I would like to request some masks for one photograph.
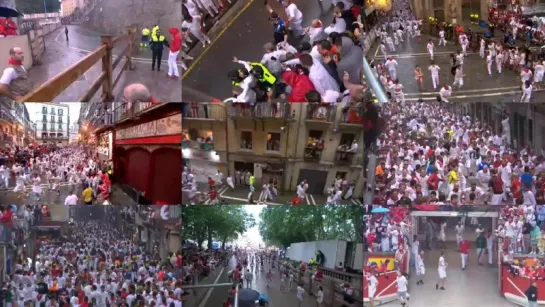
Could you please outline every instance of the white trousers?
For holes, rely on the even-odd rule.
[[[439,75],[437,74],[433,74],[431,75],[433,86],[433,88],[436,89],[439,84]]]
[[[178,67],[176,62],[179,51],[174,52],[170,51],[169,50],[168,64],[169,68],[168,73],[169,76],[173,76],[179,77],[179,72]]]
[[[302,25],[303,20],[299,20],[301,21],[294,21],[290,22],[289,27],[291,28],[289,29],[293,31],[294,36],[298,37],[304,34],[304,28]]]
[[[461,258],[462,268],[466,268],[467,266],[468,258],[468,254],[462,254],[461,252]]]

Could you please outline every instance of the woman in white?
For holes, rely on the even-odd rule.
[[[424,252],[422,251],[417,255],[416,260],[416,273],[418,277],[417,280],[417,285],[424,285],[423,278],[425,274],[425,266],[423,258],[424,258]]]
[[[444,285],[446,278],[447,278],[446,269],[448,265],[444,257],[444,252],[441,252],[441,255],[439,259],[438,267],[439,281],[436,285],[436,289],[438,289],[445,290]]]
[[[39,201],[42,193],[42,189],[40,185],[41,180],[38,174],[35,174],[35,176],[32,180],[32,190],[35,195],[36,195]]]

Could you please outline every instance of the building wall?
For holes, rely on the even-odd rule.
[[[363,160],[363,131],[354,126],[349,129],[339,128],[338,123],[342,115],[340,106],[337,110],[335,123],[306,123],[305,118],[307,110],[307,104],[292,104],[294,119],[286,122],[275,119],[238,119],[234,120],[229,118],[213,120],[184,120],[182,130],[188,131],[194,128],[202,138],[209,130],[213,135],[215,152],[211,153],[192,148],[190,154],[188,150],[184,157],[198,165],[211,165],[206,169],[210,172],[217,168],[226,176],[235,174],[235,162],[255,163],[253,171],[257,184],[260,184],[262,176],[260,164],[281,165],[284,170],[284,175],[281,183],[284,190],[292,191],[296,190],[300,169],[320,169],[328,172],[324,193],[333,182],[337,172],[346,172],[348,180],[356,182],[355,196],[360,196],[363,192],[363,180],[362,176]],[[354,158],[352,165],[344,166],[335,164],[335,156],[343,133],[350,133],[354,135],[360,148]],[[320,162],[304,162],[304,156],[305,148],[310,129],[322,131],[322,138],[326,143]],[[267,136],[269,132],[280,133],[280,150],[276,152],[266,150]],[[244,130],[252,133],[252,149],[240,149],[241,135]],[[211,156],[217,154],[216,159]],[[203,161],[194,161],[198,159]]]
[[[77,6],[77,0],[62,0],[61,5],[62,16],[68,16],[72,14],[76,8]]]
[[[59,143],[57,142],[68,143],[69,131],[69,123],[70,119],[69,114],[69,106],[60,104],[50,103],[28,103],[24,105],[27,107],[30,120],[36,124],[36,139],[40,142],[52,142]],[[49,138],[43,139],[41,134],[47,134],[47,136],[63,134],[64,139]],[[59,109],[62,109],[62,115],[59,115]],[[47,114],[43,113],[44,107]],[[52,115],[51,110],[55,110]],[[54,122],[50,122],[53,117]],[[45,116],[46,120],[44,121],[44,114]]]

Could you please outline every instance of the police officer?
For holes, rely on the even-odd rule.
[[[150,37],[150,31],[148,27],[147,26],[143,26],[145,27],[142,30],[142,34],[140,47],[143,48],[147,48],[149,43]]]
[[[156,63],[157,61],[157,71],[160,71],[161,60],[164,46],[170,47],[169,43],[168,42],[162,34],[160,30],[158,28],[154,33],[152,30],[152,41],[150,45],[152,52],[152,71],[156,70],[155,69]]]
[[[281,42],[287,42],[288,36],[288,31],[285,24],[283,18],[279,17],[277,13],[273,11],[273,12],[270,13],[269,21],[270,20],[273,26],[273,35],[275,43],[276,44],[280,43]]]
[[[239,69],[238,71],[240,75],[239,77],[243,80],[250,75],[254,77],[258,81],[255,87],[256,93],[259,100],[266,97],[266,93],[271,92],[280,92],[277,90],[275,90],[277,86],[277,78],[269,71],[267,67],[259,62],[250,62],[240,61],[238,58],[234,57],[232,62],[238,63],[244,65],[244,69]],[[232,77],[232,81],[234,81]]]

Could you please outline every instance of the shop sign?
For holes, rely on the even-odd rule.
[[[154,121],[123,129],[116,131],[116,139],[122,140],[123,139],[128,139],[168,135],[181,134],[181,116],[179,115],[175,115]]]

